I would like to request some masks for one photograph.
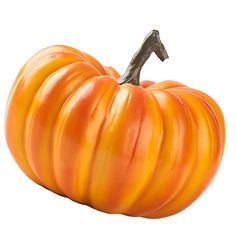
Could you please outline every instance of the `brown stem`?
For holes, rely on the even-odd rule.
[[[155,53],[160,60],[163,61],[168,58],[168,55],[163,44],[162,43],[159,36],[159,32],[156,30],[152,30],[146,37],[141,47],[135,54],[132,59],[123,76],[122,76],[117,80],[118,84],[130,83],[135,85],[139,85],[139,82],[140,72],[143,66],[147,60],[150,56],[152,52],[156,52]]]

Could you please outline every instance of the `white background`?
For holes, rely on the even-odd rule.
[[[0,133],[0,235],[4,236],[13,235],[58,235],[115,235],[182,235],[236,235],[235,217],[236,203],[236,105],[236,8],[234,0],[205,0],[191,1],[187,0],[159,1],[155,0],[117,1],[106,0],[92,1],[88,0],[80,1],[62,0],[52,1],[0,0],[0,9]],[[9,152],[5,142],[4,127],[4,116],[6,101],[10,88],[20,68],[30,56],[42,48],[55,44],[64,44],[72,46],[91,54],[103,64],[114,66],[120,73],[124,72],[129,61],[133,54],[137,50],[146,34],[153,28],[159,29],[162,40],[169,54],[170,59],[162,63],[153,55],[143,69],[141,79],[160,81],[169,79],[176,80],[203,91],[207,93],[216,100],[224,112],[227,129],[227,139],[222,164],[212,184],[196,202],[187,209],[177,215],[162,219],[153,220],[101,213],[86,206],[80,205],[46,190],[32,182],[23,174],[15,163]]]

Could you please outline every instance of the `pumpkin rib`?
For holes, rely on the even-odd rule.
[[[63,125],[64,121],[66,118],[65,116],[61,118],[63,112],[64,113],[65,113],[65,109],[69,109],[67,108],[70,104],[70,102],[73,97],[74,96],[79,92],[82,87],[86,85],[89,81],[92,81],[100,77],[100,74],[99,76],[95,76],[93,75],[84,80],[83,80],[76,86],[67,98],[63,101],[55,119],[54,126],[53,125],[55,131],[52,136],[54,141],[52,147],[53,167],[55,178],[57,183],[62,190],[66,196],[70,198],[70,196],[65,189],[65,187],[61,182],[60,177],[61,179],[61,175],[58,171],[58,168],[57,161],[56,157],[59,156],[57,152],[57,150],[61,145],[57,144],[60,142],[57,140],[60,133],[61,131],[62,133],[62,123]],[[60,163],[60,159],[58,162]]]
[[[85,179],[86,184],[84,184],[85,188],[84,186],[83,196],[85,196],[80,198],[84,199],[83,201],[79,200],[85,204],[88,204],[89,200],[89,185],[92,180],[91,177],[91,164],[95,161],[96,155],[94,155],[94,153],[97,147],[97,137],[95,137],[94,140],[95,140],[94,143],[92,150],[93,148],[92,154],[91,152],[90,162],[87,167],[87,176],[83,178],[88,180],[86,181]],[[109,87],[109,89],[106,88],[107,86],[108,85],[104,86],[105,88],[105,92],[97,99],[96,104],[92,110],[90,116],[89,120],[88,122],[90,127],[91,121],[91,116],[93,116],[97,111],[99,106],[105,98],[107,101],[107,95],[111,96],[111,100],[114,95],[114,93],[117,89],[118,86],[114,80],[114,87]],[[76,178],[77,190],[79,186],[80,188],[79,180],[81,177],[80,175],[80,178],[78,177],[79,171],[77,171],[77,176]],[[108,76],[103,76],[98,79],[106,80],[110,80],[112,79]],[[103,122],[103,120],[102,120],[98,129],[98,139],[100,139],[100,137],[99,133],[101,129],[101,126]],[[77,153],[77,159],[81,159],[80,158]],[[108,105],[109,107],[110,102],[109,100]],[[85,168],[84,164],[83,166],[83,170]],[[76,164],[77,167],[81,166]],[[85,132],[86,134],[86,130],[85,128]]]
[[[198,174],[202,167],[203,163],[201,162],[203,153],[202,154],[203,150],[198,148],[198,156],[196,160],[196,165],[193,172],[191,176],[186,183],[186,184],[172,202],[170,202],[162,209],[160,211],[148,216],[148,217],[153,218],[157,218],[170,215],[175,214],[182,210],[191,204],[206,188],[210,183],[203,178],[201,182],[197,188],[195,181],[199,183],[199,174]],[[208,140],[212,143],[214,138],[211,133],[208,126],[208,119],[203,110],[206,111],[206,109],[200,100],[198,100],[194,94],[190,95],[200,104],[194,108],[190,105],[189,100],[191,98],[183,97],[184,90],[179,92],[175,91],[175,94],[180,97],[187,106],[187,107],[190,112],[195,118],[197,122],[203,124],[203,119],[208,130],[207,135],[209,136],[207,140]],[[208,163],[210,162],[209,159],[205,165],[205,171],[208,172],[210,164]],[[196,113],[196,108],[198,112],[201,112],[201,117]],[[198,136],[198,146],[201,140],[199,140],[199,134]],[[211,176],[211,172],[207,175]],[[184,197],[185,200],[181,199]],[[206,155],[209,156],[209,153]],[[192,191],[189,190],[192,188]],[[201,154],[199,152],[201,150]],[[210,150],[211,156],[212,154]],[[200,175],[202,177],[202,176],[204,174]],[[200,120],[198,120],[201,119],[201,123]]]
[[[201,101],[203,105],[210,115],[208,116],[211,117],[214,121],[215,122],[210,122],[209,120],[209,124],[214,124],[216,128],[218,134],[218,138],[219,138],[221,142],[219,143],[222,143],[222,147],[219,149],[223,149],[224,144],[220,138],[223,136],[223,132],[220,126],[221,123],[219,118],[221,118],[222,114],[221,112],[217,117],[216,112],[218,112],[213,109],[214,106],[210,106],[209,101],[210,100],[216,104],[214,105],[218,105],[208,96],[207,97],[205,93],[204,96],[200,91],[191,89],[185,90],[184,88],[182,91],[186,92],[188,94],[192,95],[196,97]],[[199,93],[196,92],[198,91]],[[222,154],[222,151],[221,152]]]
[[[163,133],[162,140],[159,152],[158,154],[159,158],[156,164],[154,171],[152,175],[152,179],[150,183],[149,184],[150,188],[146,187],[149,191],[143,193],[144,197],[150,195],[150,191],[152,192],[155,187],[155,179],[161,179],[157,177],[160,169],[159,169],[163,160],[161,153],[163,152],[163,146],[166,141],[166,132],[163,131],[166,130],[167,123],[163,115],[164,113],[163,109],[160,104],[158,100],[155,95],[155,92],[164,92],[164,90],[159,90],[159,91],[153,86],[155,85],[152,85],[146,89],[148,90],[146,91],[150,92],[151,96],[153,97],[155,102],[158,106],[160,108],[160,112],[162,120],[162,125]],[[145,217],[145,215],[151,210],[143,209],[141,212],[140,210],[133,213],[135,215]],[[155,195],[155,192],[154,193]]]
[[[61,96],[69,97],[69,91],[66,85],[70,85],[72,92],[78,87],[81,82],[86,81],[91,77],[95,76],[97,72],[94,67],[84,62],[75,62],[61,68],[46,78],[32,100],[27,117],[26,122],[26,137],[30,137],[26,141],[26,148],[30,143],[32,148],[28,147],[28,154],[32,168],[45,187],[57,192],[61,193],[56,183],[55,178],[53,173],[49,174],[52,169],[46,170],[46,166],[50,163],[44,165],[44,171],[39,170],[42,169],[39,159],[43,160],[44,159],[50,161],[50,155],[47,153],[41,154],[41,158],[39,153],[44,151],[43,147],[47,144],[44,142],[52,140],[48,137],[52,135],[44,133],[40,137],[42,137],[39,151],[31,151],[38,148],[39,143],[40,128],[39,133],[35,131],[35,143],[32,139],[30,142],[32,131],[32,125],[34,125],[34,131],[36,129],[35,125],[40,123],[44,113],[46,117],[50,116],[50,119],[53,115],[56,118],[59,111],[54,110],[58,107],[59,98],[64,100]],[[65,81],[62,90],[58,91],[59,95],[56,95],[53,103],[52,98],[53,92],[58,86],[62,87],[61,83]],[[80,72],[84,67],[91,70],[90,75],[85,76],[85,74]],[[49,103],[45,104],[45,97],[49,97],[48,98]],[[47,130],[53,131],[52,127],[48,127]],[[51,146],[52,145],[48,144],[48,153]],[[52,175],[51,178],[45,176],[48,175]],[[53,182],[52,184],[48,183],[49,180]],[[43,121],[48,123],[48,119]],[[39,158],[35,158],[35,156],[39,155]],[[48,107],[51,103],[52,108]],[[36,122],[31,119],[37,119]],[[61,105],[65,102],[61,100],[62,104]],[[95,73],[91,74],[93,70]],[[44,122],[45,126],[48,124]],[[73,84],[70,83],[74,80]],[[49,179],[48,182],[45,178]],[[51,95],[47,94],[50,92]],[[42,102],[42,97],[44,99]],[[50,111],[50,114],[47,112]],[[47,108],[43,108],[46,106]],[[65,91],[67,94],[66,96]]]
[[[128,211],[142,190],[144,183],[148,180],[144,180],[148,177],[144,177],[142,182],[136,173],[143,174],[142,168],[145,168],[145,159],[147,159],[147,153],[145,153],[143,147],[140,152],[140,145],[143,145],[145,128],[145,124],[147,117],[147,113],[148,99],[146,91],[141,87],[137,87],[131,86],[130,89],[132,91],[130,97],[128,104],[128,107],[125,111],[124,117],[133,116],[134,108],[136,113],[132,119],[135,119],[135,126],[136,126],[135,130],[129,131],[126,135],[131,139],[127,145],[129,145],[127,153],[125,159],[127,159],[124,166],[123,171],[123,179],[122,188],[120,191],[120,200],[118,200],[114,208],[114,212],[117,212],[125,214],[129,214]],[[128,120],[125,122],[127,127],[122,128],[125,130],[129,129],[129,123],[132,128],[133,120]],[[144,160],[138,152],[144,153]],[[135,102],[139,104],[137,108]],[[138,161],[141,164],[137,165]],[[132,135],[129,136],[130,131]],[[122,132],[126,133],[126,131]],[[126,142],[126,140],[123,141]]]
[[[121,87],[117,86],[116,90],[115,90],[113,95],[109,102],[107,110],[105,114],[104,115],[104,119],[102,122],[101,127],[100,125],[99,135],[96,140],[96,144],[94,150],[93,156],[94,156],[92,164],[91,162],[90,171],[90,179],[93,179],[94,171],[94,164],[98,158],[98,154],[97,154],[99,149],[98,148],[100,144],[101,140],[102,134],[104,131],[106,121],[109,113],[110,113],[111,109],[112,106],[117,95],[120,90],[120,88]],[[89,185],[88,192],[88,201],[90,205],[94,208],[96,208],[96,207],[92,198],[92,185],[91,187],[92,182],[91,180]]]
[[[136,212],[137,205],[140,205],[140,202],[142,202],[142,199],[149,187],[153,182],[153,177],[156,169],[160,160],[161,159],[157,158],[154,169],[153,174],[151,174],[149,178],[150,178],[148,183],[145,185],[143,187],[139,192],[135,198],[134,198],[132,203],[124,212],[124,214],[129,215],[141,215],[141,214]],[[163,119],[161,110],[158,103],[157,104],[156,100],[152,94],[146,90],[144,90],[146,95],[147,99],[151,99],[155,105],[159,112],[158,113],[160,116],[162,131],[160,132],[161,134],[161,138],[160,138],[158,146],[159,146],[157,154],[158,157],[160,152],[160,151],[163,141],[164,138],[163,125],[164,120]],[[140,126],[140,130],[141,132],[141,124]],[[143,119],[142,117],[142,123],[143,121],[144,117]],[[139,133],[140,136],[140,132]]]
[[[97,154],[98,148],[104,127],[107,117],[107,116],[110,111],[112,105],[117,94],[119,90],[119,87],[118,84],[107,106],[107,109],[103,119],[100,125],[98,133],[95,140],[95,143],[92,156],[94,157],[92,158],[89,173],[89,177],[87,191],[87,205],[91,205],[93,208],[92,204],[91,197],[91,186],[93,171],[93,164],[98,157],[97,158]]]
[[[219,134],[218,131],[218,126],[216,122],[216,120],[212,112],[204,101],[204,100],[200,98],[201,97],[195,94],[196,93],[191,93],[187,90],[186,92],[199,99],[199,100],[202,104],[202,105],[205,109],[206,113],[204,112],[202,113],[206,116],[206,123],[208,124],[210,140],[211,140],[211,145],[207,145],[211,147],[210,150],[208,157],[209,157],[209,162],[214,162],[214,158],[213,152],[215,155],[216,151],[218,154],[218,151],[217,151],[219,147],[218,142],[216,144],[215,142],[215,147],[217,148],[212,148],[214,147],[213,143],[214,145],[215,135],[214,137],[213,132]],[[214,177],[214,174],[209,171],[207,181],[205,181],[204,188],[203,186],[197,196],[192,200],[190,204],[206,189]],[[213,170],[214,169],[215,175],[218,166],[210,165],[208,166],[211,166]],[[212,118],[214,122],[211,122],[210,119]],[[204,114],[208,113],[208,117]],[[214,128],[217,131],[217,132],[214,132]],[[219,155],[217,155],[217,160],[219,157]],[[213,126],[211,125],[214,124]],[[216,149],[215,151],[213,150]],[[218,138],[217,139],[218,141]]]
[[[115,163],[122,164],[121,162],[117,163],[117,159],[122,157],[118,156],[120,151],[116,146],[115,150],[110,148],[114,148],[113,144],[117,139],[122,140],[120,136],[122,129],[122,122],[124,122],[124,115],[122,118],[118,115],[123,113],[127,108],[131,94],[129,87],[131,86],[127,84],[123,86],[119,86],[115,94],[112,99],[108,109],[105,115],[105,121],[102,128],[100,135],[99,142],[98,142],[94,161],[91,167],[92,172],[91,179],[93,179],[93,182],[91,182],[89,193],[91,206],[102,211],[113,213],[114,203],[119,198],[120,188],[116,185],[118,180],[117,177],[117,171],[119,167],[114,168]],[[119,170],[119,181],[121,178],[121,170]],[[109,199],[110,195],[113,197]],[[107,175],[110,178],[106,178]]]
[[[125,200],[130,194],[126,194],[128,188],[127,187],[132,176],[133,175],[129,174],[135,172],[135,168],[133,167],[136,162],[133,160],[137,159],[136,154],[137,156],[137,151],[136,149],[138,145],[138,142],[140,146],[140,140],[142,137],[141,133],[142,133],[143,128],[144,118],[146,111],[138,113],[135,116],[135,120],[139,125],[136,123],[136,127],[140,126],[136,129],[137,131],[132,131],[132,137],[131,140],[127,140],[123,142],[129,141],[128,142],[128,143],[125,147],[132,151],[127,151],[127,157],[125,157],[127,160],[123,166],[123,174],[122,178],[123,178],[121,185],[122,189],[120,191],[119,199],[116,203],[114,207],[114,212],[117,212],[126,214],[127,204],[127,202],[134,201],[129,199]],[[129,86],[130,92],[126,107],[124,110],[125,114],[123,116],[127,117],[128,118],[130,114],[132,117],[132,110],[134,106],[135,97],[141,97],[143,102],[141,104],[141,101],[137,101],[139,105],[138,111],[146,110],[145,109],[146,100],[143,92],[144,90],[143,89],[139,87]],[[125,127],[125,129],[121,124],[123,131],[123,135],[125,139],[126,133],[128,128],[129,130],[129,122],[133,130],[132,122],[129,120],[123,122],[127,123]],[[133,132],[137,133],[133,135]],[[128,134],[127,132],[127,136],[131,136]],[[124,154],[123,155],[123,160],[124,158]],[[133,188],[133,186],[130,187]],[[127,145],[129,146],[128,148]],[[139,161],[141,160],[136,160]]]
[[[186,92],[193,94],[194,94],[200,98],[204,103],[211,112],[211,113],[215,120],[215,123],[218,128],[220,143],[222,143],[222,147],[221,156],[223,153],[225,142],[225,129],[223,123],[224,125],[224,119],[223,114],[220,109],[216,102],[210,97],[206,94],[205,93],[195,89],[190,88],[192,89],[188,89]]]
[[[191,154],[193,150],[192,149],[195,145],[193,147],[189,147],[183,151],[179,150],[181,148],[176,146],[176,151],[174,154],[178,160],[174,160],[173,164],[173,168],[175,175],[170,178],[167,183],[165,183],[166,189],[166,193],[163,197],[164,200],[158,203],[155,203],[156,206],[142,213],[142,216],[146,217],[154,212],[158,211],[164,207],[170,201],[171,201],[180,190],[186,180],[191,172],[192,167],[191,166],[191,161],[195,154]],[[193,141],[197,141],[191,135],[194,134],[194,130],[191,121],[187,112],[184,108],[183,110],[181,101],[172,94],[167,92],[166,90],[162,90],[165,96],[169,96],[176,103],[172,106],[178,106],[179,114],[177,120],[181,119],[181,115],[184,121],[182,125],[185,124],[185,128],[177,128],[181,131],[182,130],[183,139],[186,141],[190,133]],[[172,144],[168,144],[166,140],[167,140],[168,136],[164,135],[164,141],[162,145],[162,150],[159,155],[163,157],[163,151],[165,148],[163,145],[173,146]],[[158,169],[156,169],[153,177],[153,181],[160,178],[158,175]],[[165,114],[165,106],[160,105],[163,114]],[[183,173],[182,169],[183,167],[182,165],[183,162],[185,162],[185,169]],[[158,103],[160,101],[153,95]],[[173,155],[172,153],[167,155]],[[190,159],[189,156],[193,156]],[[148,188],[152,190],[152,187]],[[175,132],[179,133],[178,130]],[[186,163],[187,159],[189,162]],[[152,95],[154,92],[152,90]],[[166,158],[164,156],[164,161]],[[184,143],[181,144],[184,145]]]
[[[126,168],[129,168],[132,164],[132,163],[134,160],[134,156],[137,150],[135,149],[137,149],[138,141],[140,137],[142,124],[143,123],[145,112],[140,118],[140,124],[138,128],[137,136],[135,138],[134,144],[131,156],[128,162],[128,167]]]
[[[210,122],[208,118],[209,127],[213,123],[216,128],[218,135],[218,139],[220,139],[220,143],[222,143],[222,146],[219,147],[219,152],[220,158],[223,151],[222,151],[224,147],[224,143],[222,142],[221,137],[223,134],[223,133],[220,127],[220,123],[219,119],[217,119],[215,112],[209,104],[208,101],[210,98],[207,99],[201,96],[201,93],[198,94],[194,93],[190,90],[183,90],[187,93],[195,96],[200,99],[203,104],[208,112],[210,113],[209,117],[211,117],[214,121],[215,122]],[[220,164],[221,158],[220,159],[218,155],[216,158],[220,160],[218,160],[219,163],[217,164]],[[214,140],[214,138],[211,139]]]

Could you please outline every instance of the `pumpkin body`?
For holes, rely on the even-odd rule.
[[[116,81],[120,74],[110,67],[104,67],[92,57],[75,49],[65,46],[54,46],[45,49],[33,56],[21,70],[12,88],[9,98],[6,113],[6,136],[8,145],[15,160],[26,175],[37,183],[52,191],[78,202],[109,213],[116,213],[153,218],[157,218],[175,214],[188,206],[204,191],[213,178],[219,166],[222,156],[225,138],[225,132],[223,116],[217,104],[207,95],[177,82],[169,81],[158,83],[144,81],[138,86],[130,84],[118,85]]]

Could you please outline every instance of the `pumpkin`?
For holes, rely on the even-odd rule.
[[[153,30],[146,37],[141,47],[132,59],[124,75],[120,76],[112,67],[103,66],[90,55],[67,46],[53,46],[42,50],[34,55],[21,69],[12,87],[7,104],[6,115],[6,137],[9,148],[15,160],[24,173],[31,179],[49,190],[78,202],[108,213],[119,213],[132,216],[139,216],[149,218],[159,218],[168,216],[179,212],[191,204],[207,187],[212,180],[220,164],[223,152],[225,137],[224,119],[221,110],[214,100],[203,92],[188,87],[178,82],[168,81],[157,83],[150,81],[139,82],[141,68],[153,51],[163,62],[168,56],[166,50],[160,39],[158,31]]]

